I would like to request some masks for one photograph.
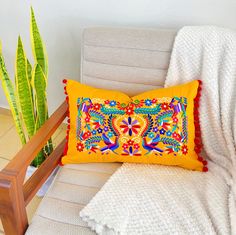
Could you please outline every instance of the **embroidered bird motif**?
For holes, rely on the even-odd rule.
[[[116,154],[118,154],[113,150],[115,150],[119,147],[118,138],[116,135],[114,143],[110,138],[106,136],[107,135],[103,133],[102,136],[104,143],[108,146],[106,146],[102,148],[101,149],[102,153],[103,152],[110,150]]]
[[[149,151],[145,154],[147,154],[152,151],[164,152],[162,151],[164,150],[159,149],[161,148],[156,147],[160,140],[160,136],[158,133],[155,138],[152,139],[150,143],[147,143],[146,137],[143,137],[142,145],[144,149],[148,150]]]

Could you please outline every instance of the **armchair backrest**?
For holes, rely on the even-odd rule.
[[[169,63],[174,40],[176,34],[176,30],[152,29],[140,29],[118,28],[111,28],[98,27],[94,28],[88,28],[84,30],[82,43],[81,72],[81,82],[95,87],[109,89],[114,89],[122,91],[131,96],[147,90],[158,88],[163,86]]]

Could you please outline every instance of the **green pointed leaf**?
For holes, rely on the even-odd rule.
[[[25,144],[26,142],[25,133],[24,135],[23,127],[20,116],[19,112],[19,108],[18,106],[14,88],[12,82],[9,77],[5,64],[4,59],[1,53],[1,48],[0,51],[0,78],[4,92],[10,107],[14,121],[16,128],[18,134],[20,138],[22,144]],[[0,49],[1,47],[1,42],[0,44]]]
[[[27,72],[28,78],[30,85],[31,85],[32,76],[32,67],[28,59],[27,60]],[[33,90],[32,85],[31,88],[31,90],[32,98],[31,98],[34,103],[33,93]]]
[[[48,73],[48,63],[47,56],[44,44],[41,37],[36,21],[33,9],[31,6],[31,17],[30,32],[32,49],[35,60],[41,67],[47,79]]]
[[[37,155],[33,161],[32,161],[31,165],[35,167],[38,167],[44,162],[45,158],[43,150],[41,150]]]
[[[31,83],[32,75],[32,67],[28,59],[27,60],[27,73],[29,82]]]
[[[42,126],[45,122],[47,118],[47,113],[48,107],[47,109],[46,90],[46,79],[44,74],[39,64],[38,64],[34,67],[33,71],[32,82],[32,86],[34,90],[35,94],[35,100],[37,117],[39,124],[38,128],[39,127]]]
[[[16,56],[16,88],[19,102],[22,114],[23,120],[25,124],[29,137],[33,136],[35,128],[35,127],[34,107],[32,97],[31,86],[29,82],[27,71],[27,61],[24,50],[22,42],[20,36],[18,39],[18,44]]]
[[[31,163],[31,165],[35,167],[39,167],[43,162],[45,159],[44,149],[42,149],[37,155]],[[39,121],[38,117],[36,117],[35,132],[40,128]]]

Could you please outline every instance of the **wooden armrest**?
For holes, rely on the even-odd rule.
[[[65,118],[67,115],[67,111],[68,107],[66,102],[64,102],[51,116],[45,123],[37,132],[22,148],[3,170],[4,171],[12,171],[20,173],[25,171],[25,170],[30,164],[40,150],[44,147],[46,143]]]
[[[5,234],[8,235],[20,235],[24,234],[28,226],[28,221],[26,211],[26,206],[36,193],[38,190],[58,164],[59,160],[63,153],[63,149],[66,141],[64,139],[29,179],[24,183],[25,176],[27,168],[40,150],[43,148],[48,140],[63,121],[67,115],[68,111],[68,107],[65,101],[52,115],[38,131],[22,148],[0,173],[0,214]]]

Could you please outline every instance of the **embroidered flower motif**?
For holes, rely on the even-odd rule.
[[[173,122],[177,123],[178,122],[178,118],[177,117],[173,117]]]
[[[134,109],[135,108],[135,104],[133,103],[131,103],[130,102],[129,107]]]
[[[104,128],[104,132],[107,132],[109,129],[106,125]]]
[[[157,99],[153,98],[155,99],[152,99],[152,103],[154,104],[157,103]]]
[[[109,104],[110,102],[111,101],[107,100],[103,102],[106,104]]]
[[[182,139],[181,135],[177,134],[177,137],[175,139],[180,142]]]
[[[116,105],[116,101],[112,100],[111,102],[110,100],[110,106],[112,107]]]
[[[174,132],[172,135],[175,140],[180,141],[181,141],[181,137],[178,133]]]
[[[177,137],[177,133],[175,132],[171,135],[175,138]]]
[[[134,149],[139,149],[140,148],[139,144],[134,144],[133,148],[134,146]]]
[[[123,149],[123,151],[122,155],[127,156],[141,156],[141,154],[138,149],[133,149],[133,147],[131,146],[127,149]]]
[[[117,103],[117,105],[118,109],[123,110],[125,110],[127,108],[128,104],[123,103],[119,104],[121,103]]]
[[[146,99],[145,101],[145,105],[150,106],[152,105],[152,101],[150,99]]]
[[[80,152],[82,152],[84,148],[84,145],[81,143],[77,143],[77,150]]]
[[[136,100],[138,99],[134,100],[133,102],[135,105],[139,105],[140,104],[140,100]]]
[[[168,129],[170,125],[171,124],[165,121],[163,121],[161,125],[165,130],[169,130]]]
[[[101,105],[97,103],[93,105],[93,109],[97,111],[98,110],[100,109]]]
[[[158,132],[158,127],[153,127],[153,132],[156,132],[154,133]]]
[[[183,145],[181,149],[182,153],[186,155],[188,153],[188,149],[187,145]]]
[[[128,140],[127,142],[129,146],[132,146],[134,143],[134,141],[132,140]]]
[[[126,114],[128,115],[132,115],[134,113],[134,109],[133,108],[129,106],[129,107],[126,108]]]
[[[164,135],[166,131],[162,128],[160,131],[160,134]]]
[[[167,136],[171,136],[172,134],[172,132],[171,131],[167,131],[166,134]]]
[[[91,136],[91,132],[89,131],[85,132],[82,136],[82,137],[84,140],[89,138]]]
[[[123,149],[126,149],[130,146],[128,144],[124,143],[122,146]]]
[[[108,132],[108,134],[107,134],[109,138],[113,137],[113,133],[112,132]]]
[[[164,104],[163,102],[161,106],[162,110],[166,111],[169,107],[168,103],[164,102]]]
[[[150,132],[148,135],[149,138],[154,138],[154,136],[155,136],[153,132]]]
[[[90,122],[90,117],[88,116],[84,119],[85,121],[86,122]]]
[[[143,106],[144,102],[144,100],[134,100],[133,103],[137,108],[139,108]]]
[[[91,137],[92,134],[89,130],[87,133],[88,137]]]
[[[139,125],[138,121],[134,119],[133,121],[131,117],[127,117],[129,118],[126,120],[122,120],[122,123],[124,124],[120,125],[120,127],[122,130],[124,134],[128,132],[129,136],[133,136],[132,135],[134,131],[134,134],[138,134],[138,130],[141,126]]]
[[[98,133],[102,133],[104,131],[100,128],[98,128],[97,131]]]
[[[94,136],[96,134],[96,130],[93,130],[92,133]]]

